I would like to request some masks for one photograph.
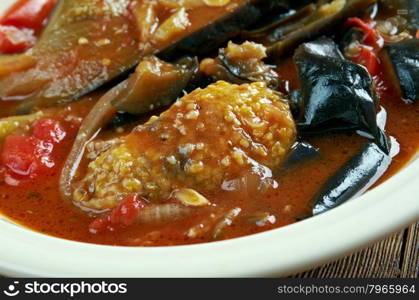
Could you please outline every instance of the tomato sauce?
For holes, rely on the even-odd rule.
[[[76,241],[103,244],[133,246],[153,246],[172,245],[205,242],[205,240],[190,239],[183,233],[199,221],[199,215],[163,227],[145,225],[128,227],[123,230],[101,234],[93,234],[89,232],[89,226],[96,216],[83,211],[61,198],[58,190],[59,170],[71,147],[73,141],[69,138],[61,145],[56,153],[58,167],[40,183],[36,180],[26,183],[24,188],[0,184],[0,211],[9,218],[18,223],[42,233]],[[221,198],[217,205],[227,205],[241,208],[243,212],[268,211],[276,217],[275,223],[260,227],[245,219],[239,219],[228,228],[223,238],[234,238],[268,230],[294,223],[309,215],[308,201],[325,181],[346,161],[360,149],[364,141],[361,137],[353,135],[337,135],[309,139],[309,142],[320,149],[321,156],[298,166],[288,171],[283,171],[276,177],[280,187],[252,201],[244,202],[239,195],[216,195]],[[419,104],[405,104],[389,87],[383,94],[381,104],[388,112],[387,132],[398,140],[401,146],[401,152],[394,159],[390,168],[381,180],[381,183],[393,175],[412,159],[419,147]],[[289,61],[279,66],[283,78],[287,78],[293,88],[296,84],[294,65]],[[87,111],[86,107],[75,104],[72,110],[83,116]]]

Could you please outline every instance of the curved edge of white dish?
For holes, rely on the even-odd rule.
[[[382,185],[360,197],[349,202],[325,214],[282,228],[251,236],[220,242],[190,246],[151,248],[130,248],[103,246],[73,242],[40,234],[18,226],[0,218],[0,274],[12,276],[78,277],[216,277],[255,276],[284,276],[323,264],[380,239],[391,233],[419,219],[419,160],[415,160],[411,165]],[[11,4],[15,0],[3,0],[0,4],[0,14]]]
[[[383,184],[362,196],[322,215],[305,220],[295,224],[267,232],[236,239],[199,245],[152,248],[136,248],[103,246],[74,242],[43,235],[6,222],[1,223],[0,272],[13,276],[86,277],[233,277],[284,276],[326,263],[377,240],[419,219],[419,160],[417,160]]]

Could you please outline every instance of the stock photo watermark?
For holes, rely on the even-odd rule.
[[[32,282],[19,283],[19,281],[15,281],[7,286],[3,291],[3,294],[9,297],[15,297],[21,294],[30,295],[41,295],[39,294],[49,295],[53,294],[66,295],[73,297],[76,295],[95,294],[125,294],[128,292],[127,283],[108,283],[104,281],[92,283],[83,281],[70,283],[64,283],[52,282],[54,283],[40,282],[36,280]]]

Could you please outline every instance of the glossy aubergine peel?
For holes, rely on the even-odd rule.
[[[335,133],[355,132],[369,139],[361,151],[344,164],[334,175],[330,177],[311,200],[314,215],[327,211],[364,192],[374,184],[384,173],[389,167],[393,157],[397,151],[397,143],[394,139],[390,140],[384,132],[386,120],[377,116],[377,101],[374,97],[371,77],[365,68],[345,60],[335,43],[330,38],[321,38],[315,41],[303,44],[296,51],[294,57],[297,66],[301,88],[295,95],[296,117],[300,135],[307,135],[311,136]]]
[[[384,152],[389,153],[388,139],[377,125],[376,118],[376,100],[373,95],[372,78],[364,67],[344,59],[336,44],[330,38],[322,38],[315,41],[303,44],[295,52],[294,59],[297,66],[301,86],[300,115],[296,120],[302,135],[315,135],[333,132],[356,132],[373,140]]]
[[[404,99],[408,102],[415,102],[419,97],[419,39],[412,39],[392,44],[385,47],[382,54],[383,60],[388,66],[391,73],[394,73],[392,78],[395,86],[399,89]]]
[[[303,15],[306,14],[306,17],[301,20],[294,20],[290,17],[291,24],[284,22],[284,24],[278,23],[279,27],[268,28],[268,32],[277,31],[278,36],[276,41],[270,44],[268,51],[270,59],[277,59],[289,54],[302,43],[315,39],[320,36],[330,34],[343,22],[348,18],[363,14],[368,8],[377,3],[377,0],[336,0],[326,4],[323,0],[315,6],[303,8]],[[283,31],[281,33],[281,27],[283,27]]]
[[[386,154],[373,142],[367,142],[361,151],[353,157],[330,178],[320,189],[316,194],[311,201],[313,215],[318,215],[336,207],[348,200],[352,198],[360,195],[373,185],[385,172],[390,165],[392,160],[391,156]]]

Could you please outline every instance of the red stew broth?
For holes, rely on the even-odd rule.
[[[202,215],[195,215],[184,220],[162,226],[151,226],[143,224],[116,231],[96,235],[89,232],[88,227],[95,216],[78,208],[61,198],[58,188],[59,171],[42,180],[28,183],[23,187],[13,187],[0,183],[0,211],[14,221],[32,229],[46,234],[72,240],[93,243],[115,245],[128,245],[159,246],[197,243],[210,241],[199,239],[190,239],[184,234],[188,229],[202,221]],[[244,215],[259,212],[268,212],[276,217],[275,223],[260,227],[244,218],[238,218],[225,232],[223,238],[234,238],[268,230],[295,223],[302,217],[309,215],[309,201],[323,183],[346,161],[360,149],[365,140],[357,135],[328,135],[307,140],[320,150],[321,155],[315,159],[301,164],[290,170],[282,171],[277,177],[279,188],[269,190],[266,194],[258,196],[250,201],[244,201],[240,194],[224,192],[210,199],[218,206],[239,207]],[[380,182],[384,181],[401,169],[415,154],[419,145],[419,104],[405,104],[392,88],[388,88],[382,95],[381,104],[388,112],[387,132],[398,140],[401,146],[401,153],[395,157],[391,166]],[[278,67],[283,78],[289,80],[292,88],[296,88],[295,68],[289,59]],[[59,150],[59,161],[63,163],[72,145],[72,140],[67,139]],[[86,115],[88,107],[76,103],[71,105],[74,112],[81,115]]]

